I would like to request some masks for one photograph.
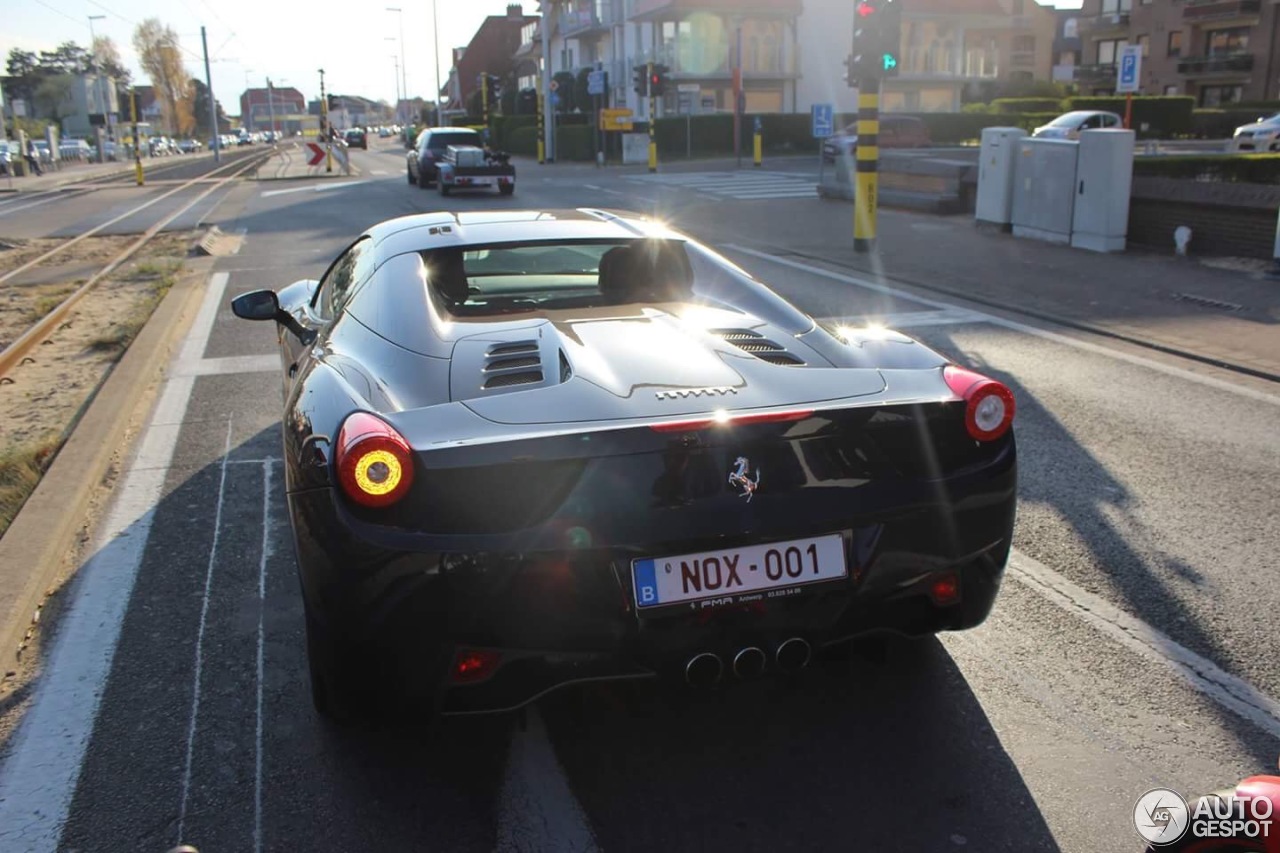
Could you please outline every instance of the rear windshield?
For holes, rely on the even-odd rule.
[[[692,297],[692,272],[683,241],[646,239],[626,241],[606,240],[540,242],[424,252],[429,279],[455,315],[479,315],[595,306],[646,301],[675,301]]]
[[[475,132],[447,132],[430,134],[427,144],[430,149],[443,149],[451,145],[468,145],[477,146],[481,144],[481,139],[479,134]]]

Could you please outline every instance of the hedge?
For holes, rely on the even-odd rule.
[[[1192,131],[1192,114],[1195,107],[1195,98],[1188,96],[1138,96],[1132,98],[1132,123],[1140,138],[1167,138],[1189,135]],[[1126,108],[1126,98],[1122,96],[1067,97],[1063,103],[1064,111],[1085,110],[1104,110],[1124,116]],[[1142,130],[1144,123],[1148,128]]]
[[[507,134],[507,138],[502,146],[503,150],[516,155],[536,156],[538,135],[536,126],[521,126],[514,129]]]
[[[990,112],[998,114],[1023,113],[1042,113],[1047,112],[1062,113],[1062,99],[1052,98],[999,98],[992,101],[990,105]]]
[[[580,125],[561,125],[556,128],[556,158],[561,161],[591,161],[595,159],[594,146],[594,127]]]
[[[1134,162],[1134,175],[1235,183],[1280,184],[1280,154],[1211,154],[1207,155],[1178,155],[1137,158]]]
[[[1266,111],[1255,109],[1240,109],[1234,105],[1229,109],[1198,109],[1193,111],[1191,136],[1204,139],[1219,139],[1231,137],[1237,127],[1255,122],[1266,115]]]

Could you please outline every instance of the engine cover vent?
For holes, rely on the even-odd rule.
[[[543,381],[542,363],[537,340],[524,341],[496,344],[488,349],[484,358],[483,374],[485,378],[482,387],[487,390],[525,384],[537,384]]]
[[[803,360],[787,351],[786,348],[766,338],[760,333],[747,329],[720,329],[708,331],[713,335],[760,359],[774,364],[794,366],[801,366],[805,364]]]

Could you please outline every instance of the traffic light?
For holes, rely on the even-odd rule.
[[[874,79],[897,76],[901,59],[901,0],[857,0],[854,8],[853,53],[848,64],[851,85],[856,85],[856,81],[863,78]]]
[[[494,75],[486,75],[485,85],[487,92],[487,96],[491,104],[496,104],[499,100],[502,92],[498,76]]]
[[[647,97],[649,94],[649,77],[647,65],[639,65],[634,67],[634,80],[633,87],[635,92],[642,97]]]
[[[665,93],[669,68],[664,64],[655,64],[651,73],[649,82],[650,86],[650,95],[654,97],[662,97]]]

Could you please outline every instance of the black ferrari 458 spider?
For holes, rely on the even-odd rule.
[[[879,630],[914,635],[977,626],[992,606],[1008,555],[1015,508],[1014,398],[1004,384],[957,365],[906,336],[879,328],[844,328],[818,323],[726,259],[660,224],[626,214],[586,210],[425,214],[381,222],[345,249],[320,279],[240,295],[232,305],[238,317],[276,322],[282,359],[286,485],[303,594],[313,697],[320,712],[347,718],[382,688],[446,714],[512,709],[571,682],[670,675],[699,685],[803,668],[816,651]]]

